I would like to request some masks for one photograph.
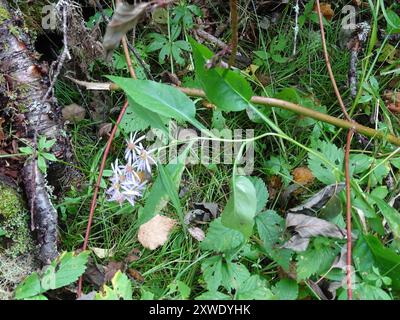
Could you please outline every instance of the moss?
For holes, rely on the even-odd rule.
[[[10,14],[9,14],[8,10],[3,7],[0,7],[0,23],[4,23],[7,20],[11,18]]]
[[[19,213],[13,216],[13,218],[3,221],[0,225],[3,230],[5,234],[4,237],[8,239],[7,244],[2,252],[7,256],[14,258],[22,254],[27,253],[33,249],[34,245],[28,227],[28,213],[25,211],[20,211]]]
[[[18,194],[14,189],[0,182],[0,227],[4,234],[0,239],[0,253],[10,257],[16,257],[22,254],[24,254],[32,250],[34,246],[29,229],[28,215]]]
[[[23,207],[19,196],[17,192],[12,188],[0,183],[0,214],[3,218],[7,219],[11,218],[19,212],[23,210]]]

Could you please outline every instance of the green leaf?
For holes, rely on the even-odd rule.
[[[371,172],[369,176],[371,186],[374,187],[374,186],[382,184],[383,179],[389,174],[390,170],[390,164],[389,162],[384,160],[382,161],[377,162],[375,159],[374,162],[372,166]]]
[[[329,166],[313,153],[309,153],[308,160],[308,166],[311,171],[316,178],[321,182],[327,185],[333,184],[342,180],[341,174],[344,156],[344,151],[333,144],[323,141],[321,141],[316,150],[319,151],[325,159],[329,161],[334,167]]]
[[[240,232],[231,229],[224,226],[221,221],[221,217],[212,221],[209,227],[205,238],[200,244],[200,248],[203,250],[211,250],[217,252],[222,252],[226,253],[230,251],[234,250],[244,244],[245,240],[243,236]]]
[[[101,291],[97,293],[96,292],[95,300],[113,300],[111,301],[119,300],[119,298],[115,291],[106,285],[104,285]]]
[[[392,299],[389,294],[388,295],[385,291],[378,287],[366,283],[363,283],[356,285],[353,295],[355,299],[362,300],[392,300]],[[347,298],[347,294],[346,297],[344,298]]]
[[[306,279],[315,274],[319,275],[327,271],[332,264],[338,252],[327,245],[329,240],[322,238],[314,239],[314,244],[319,239],[324,243],[320,246],[309,247],[306,251],[302,253],[297,255],[297,279],[298,281]]]
[[[250,180],[253,184],[255,188],[256,192],[257,203],[257,207],[256,211],[257,213],[261,212],[264,207],[266,206],[268,199],[269,195],[268,190],[264,182],[261,178],[257,177],[249,177]]]
[[[18,285],[15,291],[15,299],[19,300],[29,298],[37,295],[41,293],[41,287],[39,275],[35,272],[34,272],[26,278],[23,282]]]
[[[109,76],[109,79],[121,87],[132,100],[147,109],[169,119],[173,118],[179,121],[187,121],[199,129],[205,129],[203,125],[198,122],[195,118],[196,110],[195,106],[192,100],[179,90],[171,86],[148,80],[137,80],[125,78]]]
[[[29,155],[33,154],[34,152],[33,148],[32,148],[28,146],[29,147],[20,147],[19,150],[22,154],[23,153]]]
[[[216,256],[205,259],[201,265],[201,269],[203,274],[204,281],[205,281],[207,285],[207,289],[210,291],[217,291],[220,286],[222,282],[222,276],[223,260],[221,256]]]
[[[154,300],[154,294],[152,292],[142,289],[141,292],[141,296],[140,300]]]
[[[204,293],[194,299],[197,300],[231,300],[231,298],[230,296],[220,292],[216,291],[212,292],[213,291],[208,291]]]
[[[274,296],[270,289],[268,289],[266,280],[262,279],[259,275],[253,275],[247,279],[239,288],[236,293],[236,300],[273,300]]]
[[[124,300],[132,300],[132,287],[131,282],[126,275],[119,270],[115,273],[115,274],[112,280],[113,289],[116,295]]]
[[[56,158],[54,154],[46,153],[41,153],[42,156],[48,160],[51,161],[55,162],[59,160]]]
[[[168,189],[166,190],[163,182],[161,177],[157,177],[146,200],[144,208],[141,210],[138,221],[138,225],[143,224],[150,220],[160,212],[168,203],[170,198]],[[185,167],[181,162],[177,164],[168,164],[164,169],[167,175],[169,175],[177,188],[180,183],[182,174]]]
[[[55,266],[53,265],[47,265],[44,274],[42,275],[41,282],[42,291],[48,291],[46,290],[56,289],[56,277]]]
[[[190,296],[191,290],[189,286],[185,283],[179,280],[178,280],[176,284],[181,297],[181,298],[185,300],[189,298]]]
[[[252,182],[244,176],[234,176],[232,180],[232,193],[224,210],[221,216],[222,218],[222,222],[225,226],[241,232],[245,237],[249,237],[252,233],[257,206],[256,190]]]
[[[379,198],[371,196],[376,203],[380,211],[385,218],[389,226],[393,233],[396,238],[400,238],[400,216],[399,212],[389,205],[386,202]]]
[[[221,285],[229,292],[234,289],[239,290],[242,286],[245,281],[250,278],[250,273],[244,265],[240,263],[235,263],[231,261],[225,259],[221,256],[215,256],[205,259],[201,267],[203,274],[204,279],[207,285],[207,289],[212,292],[216,292]]]
[[[47,171],[47,165],[44,157],[40,155],[38,155],[37,162],[38,168],[44,173],[48,172]]]
[[[24,300],[48,300],[48,298],[46,296],[42,295],[35,295],[37,296],[30,297]]]
[[[75,256],[73,252],[67,252],[63,253],[60,257],[58,269],[56,272],[56,281],[55,288],[60,288],[70,284],[74,282],[85,272],[88,259],[90,251],[84,251]]]
[[[219,130],[223,130],[225,127],[226,120],[223,115],[222,112],[222,111],[217,110],[213,110],[212,123],[212,128],[214,128]]]
[[[182,224],[184,223],[183,218],[184,220],[184,215],[182,209],[179,196],[177,190],[179,186],[176,185],[170,175],[169,175],[161,164],[159,164],[158,167],[161,180],[163,184],[164,188],[168,193],[168,195],[172,202],[177,212]]]
[[[299,290],[298,285],[295,280],[291,279],[281,279],[275,286],[272,290],[272,292],[276,295],[279,300],[296,300],[298,296],[298,292]]]
[[[394,290],[395,289],[400,289],[400,255],[397,254],[392,250],[383,246],[379,239],[371,235],[365,235],[364,239],[368,246],[373,256],[375,261],[374,265],[378,267],[382,275],[389,276],[392,280]]]
[[[275,245],[279,242],[283,234],[285,227],[285,220],[274,211],[272,210],[268,210],[257,215],[255,219],[258,231],[260,237],[263,242],[263,246],[267,253],[270,253]]]
[[[383,0],[380,0],[383,14],[386,20],[387,24],[387,33],[390,34],[400,33],[400,18],[394,11],[385,9],[385,4]]]
[[[351,155],[350,156],[349,163],[350,175],[363,173],[364,172],[368,170],[372,164],[374,160],[373,158],[363,154],[353,154]]]
[[[214,55],[209,49],[190,38],[189,40],[193,50],[193,55],[195,64],[196,74],[206,94],[208,99],[220,109],[224,111],[236,111],[245,110],[249,105],[250,99],[253,95],[251,87],[244,77],[237,73],[226,69],[216,68],[206,69],[205,65],[207,61]]]
[[[242,284],[242,283],[250,277],[250,273],[246,267],[243,264],[239,263],[235,263],[231,261],[227,261],[224,265],[225,268],[222,269],[222,284],[229,292],[233,289],[238,289]]]

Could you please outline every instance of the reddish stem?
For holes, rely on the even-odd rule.
[[[351,272],[352,272],[351,268],[352,262],[352,242],[351,217],[352,219],[351,212],[351,196],[350,177],[349,160],[350,152],[350,148],[351,142],[354,132],[352,129],[348,130],[346,147],[345,154],[345,166],[346,188],[346,218],[347,240],[347,253],[346,262],[347,268],[346,272],[347,288],[348,300],[352,300],[352,285]]]
[[[105,167],[107,158],[114,138],[119,125],[124,115],[129,104],[127,100],[123,106],[116,122],[109,137],[102,159],[96,184],[90,208],[89,216],[86,231],[84,241],[82,249],[83,251],[87,249],[90,233],[92,223],[97,201],[98,192],[100,187],[101,181]],[[79,298],[82,293],[82,276],[79,280],[77,294]]]
[[[345,157],[346,202],[346,218],[347,240],[347,263],[346,274],[347,290],[348,300],[352,300],[352,288],[351,273],[352,251],[351,226],[352,223],[351,218],[351,188],[350,183],[349,162],[350,148],[352,137],[353,137],[354,129],[348,129]],[[319,0],[316,0],[317,9],[319,20],[323,51],[328,72],[333,88],[343,113],[346,119],[351,122],[354,122],[348,114],[342,98],[338,88],[331,66],[326,44],[325,33],[323,23],[323,19]]]

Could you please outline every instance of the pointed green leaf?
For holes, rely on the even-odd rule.
[[[256,190],[252,182],[247,178],[243,176],[234,176],[232,186],[232,193],[222,214],[222,222],[225,226],[242,232],[245,237],[249,237],[252,233],[257,206]]]

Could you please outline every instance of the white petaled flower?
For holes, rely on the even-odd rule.
[[[108,201],[115,201],[121,205],[122,205],[125,200],[127,199],[125,194],[123,193],[119,190],[110,188],[107,192],[110,196],[108,199]]]
[[[123,168],[123,172],[125,176],[127,181],[138,180],[140,180],[140,178],[136,172],[135,168],[136,166],[135,162],[132,162],[128,161],[128,162]]]
[[[112,185],[106,192],[109,196],[108,200],[117,202],[121,205],[126,199],[133,207],[138,199],[142,197],[146,182],[143,182],[138,174],[143,173],[151,174],[151,166],[157,163],[151,155],[156,149],[147,151],[140,142],[146,137],[144,136],[137,138],[136,139],[137,133],[131,133],[128,141],[127,139],[127,147],[125,151],[124,157],[126,161],[126,165],[120,165],[117,158],[112,165],[113,174],[109,179]]]
[[[136,159],[138,153],[138,146],[139,142],[143,140],[146,137],[144,136],[140,137],[136,139],[137,132],[133,133],[130,134],[130,139],[125,141],[127,142],[127,145],[124,157],[127,162],[130,163],[134,163]]]
[[[136,199],[142,197],[143,195],[143,190],[145,186],[145,182],[141,183],[140,180],[135,179],[133,180],[128,181],[122,185],[123,192],[122,192],[125,197],[126,200],[133,206],[135,205]]]
[[[150,174],[151,172],[151,165],[156,163],[155,161],[150,154],[154,152],[156,150],[152,150],[148,151],[144,148],[142,144],[139,144],[138,149],[138,156],[135,162],[137,170],[140,171],[145,172]]]
[[[112,186],[105,192],[110,196],[108,199],[110,201],[117,201],[121,206],[125,199],[125,195],[122,192],[122,184],[126,182],[126,178],[123,172],[121,167],[118,163],[118,159],[116,159],[115,163],[111,165],[112,167],[113,174],[110,180],[112,182]]]
[[[114,163],[115,164],[111,164],[113,175],[110,179],[113,182],[118,182],[123,183],[126,179],[126,177],[124,171],[124,166],[119,165],[119,161],[117,158]]]

